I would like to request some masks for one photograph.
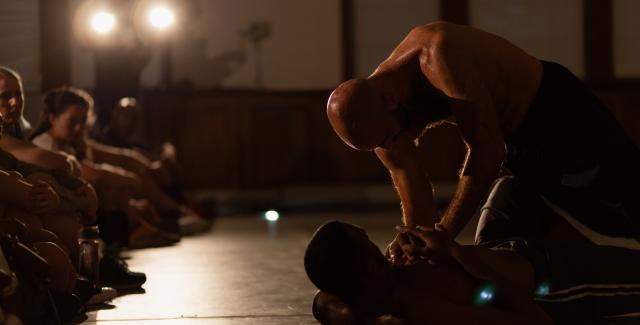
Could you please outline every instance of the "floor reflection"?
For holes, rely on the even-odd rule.
[[[278,221],[270,222],[259,215],[221,218],[209,233],[195,237],[187,237],[175,246],[131,251],[126,253],[131,258],[127,261],[132,270],[145,272],[148,279],[143,291],[128,293],[113,300],[110,304],[116,308],[101,309],[89,312],[85,323],[116,324],[130,323],[143,324],[149,323],[186,324],[315,324],[309,307],[316,290],[307,279],[303,267],[303,255],[308,241],[318,226],[327,221],[339,219],[365,227],[374,242],[383,248],[393,236],[394,227],[400,220],[399,212],[384,213],[293,215],[281,215]],[[467,231],[466,237],[473,236]]]

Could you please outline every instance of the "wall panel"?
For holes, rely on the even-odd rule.
[[[470,25],[501,36],[538,58],[555,61],[564,65],[580,77],[584,77],[583,32],[583,15],[582,0],[538,0],[534,1],[526,0],[470,0]]]
[[[636,78],[640,77],[640,26],[638,26],[638,15],[640,12],[640,1],[634,0],[613,0],[613,35],[614,57],[614,75],[618,78]]]

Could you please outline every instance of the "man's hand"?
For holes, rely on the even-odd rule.
[[[168,186],[173,182],[171,172],[169,168],[161,161],[153,161],[150,165],[149,169],[152,176],[158,183],[164,186]]]
[[[55,191],[49,184],[41,180],[37,180],[39,181],[34,182],[31,189],[29,190],[28,197],[29,201],[27,205],[28,210],[33,213],[39,215],[44,214],[53,210],[59,205],[60,199],[58,195]]]
[[[439,224],[435,224],[435,228],[428,228],[420,226],[413,228],[402,226],[397,227],[399,234],[403,234],[409,237],[409,243],[402,247],[403,252],[413,260],[418,259],[426,260],[430,263],[438,263],[445,262],[451,259],[451,247],[455,244],[452,238],[444,228]]]
[[[95,190],[91,185],[87,183],[76,190],[76,193],[83,202],[83,224],[92,224],[96,222],[96,217],[98,206],[98,199]]]
[[[408,244],[410,244],[406,235],[401,233],[397,233],[391,243],[387,247],[385,252],[385,256],[390,262],[393,267],[398,267],[406,265],[410,263],[409,257],[402,248],[404,247],[408,247]]]

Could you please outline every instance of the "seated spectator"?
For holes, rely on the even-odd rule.
[[[62,168],[49,169],[22,162],[6,152],[0,149],[0,162],[6,170],[16,171],[25,176],[26,181],[37,183],[41,181],[51,185],[61,199],[58,208],[61,213],[41,215],[38,220],[46,229],[51,230],[58,235],[67,248],[72,250],[77,247],[77,231],[79,227],[77,216],[81,216],[82,225],[92,225],[96,223],[97,198],[92,186],[81,178],[69,174],[70,170]],[[0,112],[10,117],[0,124],[6,129],[15,129],[15,122],[22,118],[22,113],[24,102],[22,94],[22,86],[19,75],[8,68],[0,67]],[[108,254],[101,260],[101,280],[102,284],[133,286],[138,287],[146,281],[144,274],[129,271],[116,255]],[[46,150],[38,148],[15,137],[10,147],[30,158],[36,163],[49,167],[46,161],[76,161]],[[70,252],[70,257],[73,261],[77,260],[77,253]],[[56,217],[53,215],[65,215],[70,217],[62,218]],[[4,137],[0,137],[0,144],[5,144]],[[112,218],[99,218],[106,221]],[[117,231],[122,232],[121,228],[116,227]]]
[[[158,169],[158,174],[163,175],[158,179],[163,183],[168,183],[165,181],[175,181],[175,175],[160,174],[165,172],[175,173],[176,163],[176,150],[174,145],[169,142],[164,142],[159,150],[150,147],[150,145],[136,138],[136,134],[139,133],[140,118],[140,114],[136,98],[124,97],[119,102],[113,109],[109,120],[109,124],[103,127],[94,134],[91,135],[91,138],[102,144],[114,147],[131,149],[140,154],[152,164],[154,168]],[[164,167],[164,171],[159,169]],[[95,128],[98,126],[90,127]]]
[[[0,218],[0,307],[3,311],[15,316],[26,323],[33,324],[68,322],[83,312],[84,308],[80,299],[70,292],[69,288],[75,285],[73,268],[65,257],[64,253],[51,242],[32,242],[25,226],[10,219]],[[0,318],[0,323],[7,319]]]
[[[93,104],[90,96],[84,91],[68,87],[63,87],[49,92],[45,98],[45,106],[40,119],[29,138],[33,143],[43,148],[51,150],[59,150],[75,156],[81,163],[82,175],[88,180],[97,182],[103,178],[108,187],[112,190],[118,187],[127,191],[117,190],[121,195],[119,206],[124,211],[131,194],[147,199],[157,208],[165,223],[176,222],[180,215],[181,207],[177,202],[163,192],[153,177],[148,177],[153,173],[153,166],[141,155],[131,150],[106,146],[86,139],[86,127],[87,117]],[[99,193],[104,191],[99,187]]]
[[[96,125],[91,125],[95,119],[89,117],[89,128],[94,132],[89,135],[96,141],[90,144],[107,156],[98,157],[98,152],[94,151],[94,159],[112,163],[133,171],[107,155],[109,152],[118,153],[123,153],[128,156],[136,157],[148,167],[146,172],[160,185],[166,194],[188,209],[184,209],[183,214],[192,215],[209,219],[214,217],[215,212],[204,208],[185,195],[179,180],[180,171],[177,164],[176,149],[172,143],[166,141],[158,148],[154,148],[146,142],[140,134],[140,110],[136,98],[124,97],[119,102],[111,111],[111,116],[107,125],[101,128]]]
[[[5,123],[5,128],[3,136],[0,140],[0,148],[10,153],[20,160],[52,169],[70,173],[76,176],[80,176],[80,166],[76,159],[70,155],[58,153],[42,149],[26,141],[25,132],[23,125],[28,124],[22,116],[22,112],[24,104],[24,97],[22,91],[22,83],[19,75],[14,71],[8,68],[0,66],[0,80],[2,92],[2,96],[6,98],[6,107],[4,107]]]

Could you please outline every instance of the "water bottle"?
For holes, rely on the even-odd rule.
[[[85,226],[80,232],[78,240],[79,246],[78,272],[90,281],[94,286],[98,284],[99,278],[99,268],[101,256],[101,249],[102,245],[97,226]]]

